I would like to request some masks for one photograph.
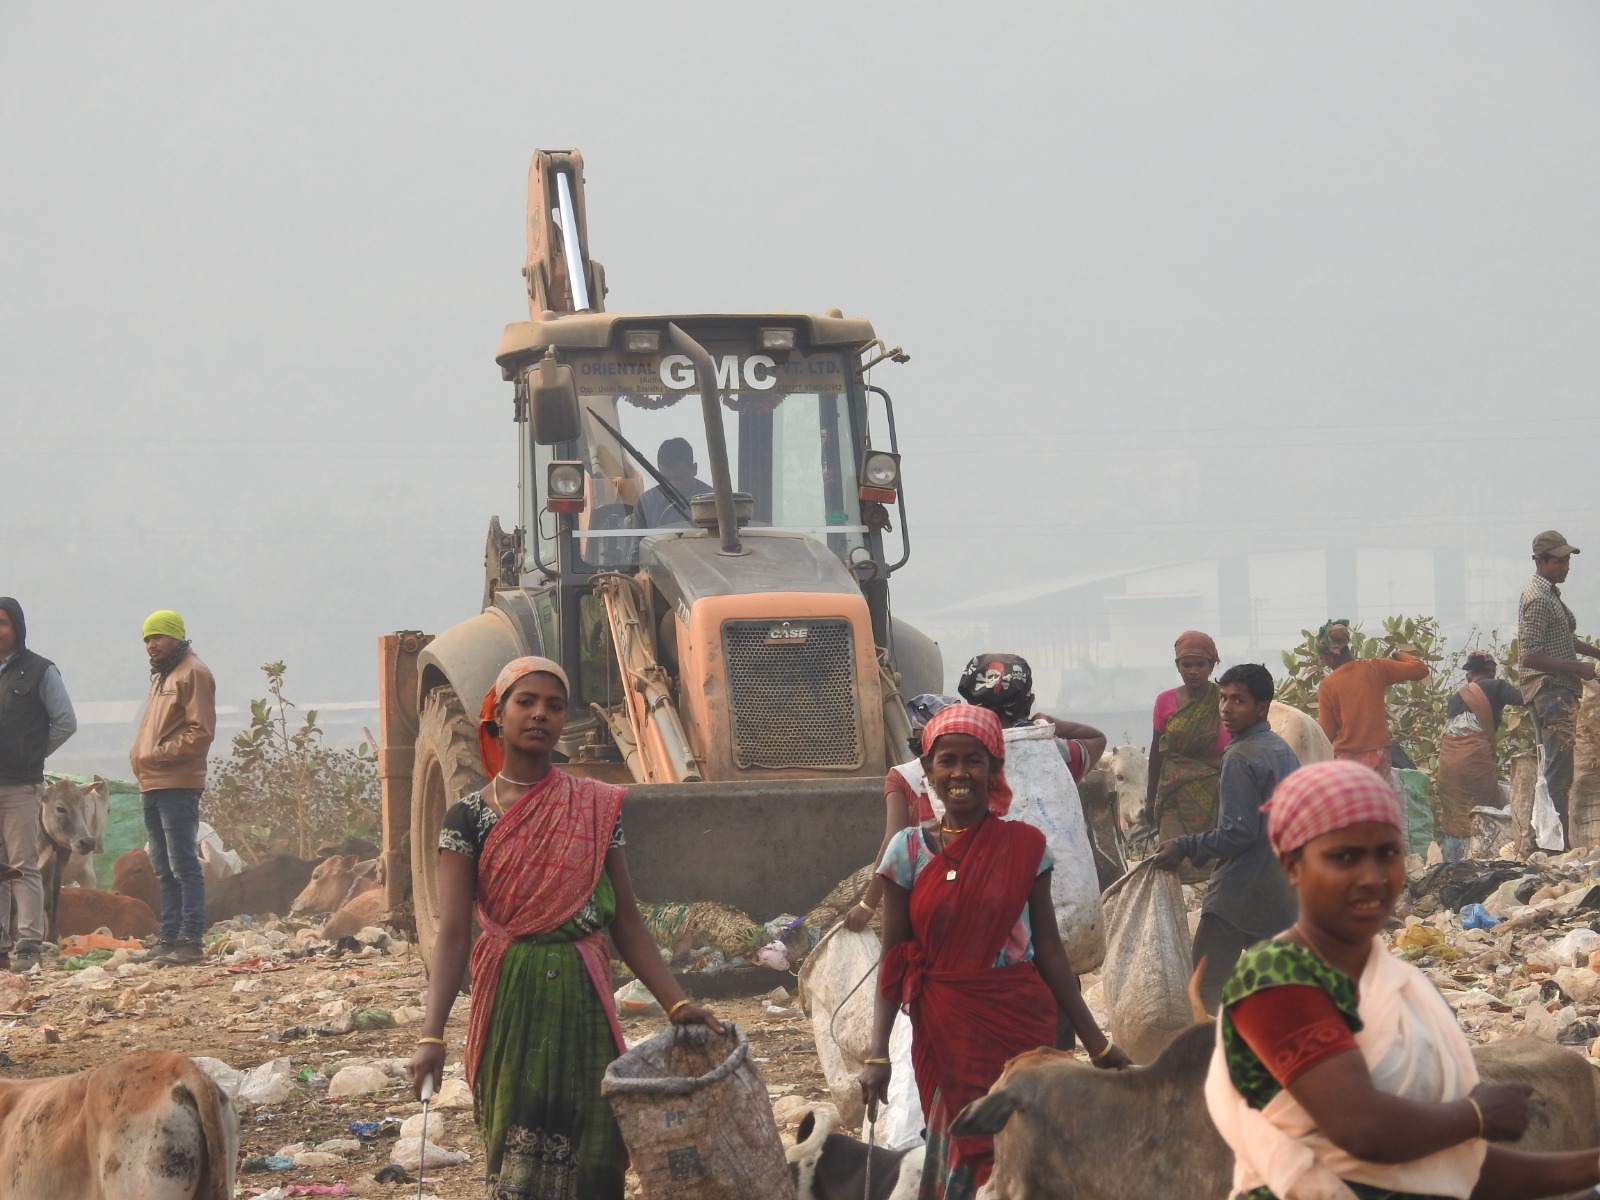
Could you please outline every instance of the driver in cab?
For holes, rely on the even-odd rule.
[[[659,448],[657,462],[660,473],[676,492],[677,497],[659,484],[643,492],[636,505],[634,528],[647,529],[690,525],[692,520],[688,505],[694,495],[712,492],[712,487],[696,477],[697,466],[693,448],[686,439],[675,437],[664,441]]]

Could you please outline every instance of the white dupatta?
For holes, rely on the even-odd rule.
[[[1406,1193],[1467,1198],[1477,1184],[1488,1143],[1478,1138],[1415,1160],[1389,1165],[1352,1158],[1326,1138],[1286,1088],[1261,1110],[1253,1109],[1231,1084],[1218,1020],[1218,1035],[1205,1086],[1206,1103],[1216,1128],[1235,1154],[1234,1195],[1266,1185],[1281,1200],[1355,1200],[1346,1180]],[[1446,1001],[1420,970],[1394,957],[1376,937],[1359,983],[1359,1013],[1365,1026],[1354,1038],[1378,1089],[1419,1102],[1446,1102],[1465,1098],[1479,1080],[1469,1045]]]

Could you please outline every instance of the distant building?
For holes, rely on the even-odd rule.
[[[907,619],[942,642],[948,685],[970,655],[983,650],[1011,650],[1025,655],[1034,667],[1039,704],[1103,726],[1114,741],[1148,742],[1148,713],[1157,691],[1176,685],[1171,646],[1177,634],[1192,627],[1213,634],[1226,665],[1246,661],[1264,662],[1277,676],[1282,655],[1330,616],[1349,617],[1371,633],[1390,615],[1433,615],[1456,647],[1475,632],[1485,641],[1497,630],[1502,643],[1515,635],[1517,598],[1532,569],[1526,558],[1473,553],[1451,548],[1341,548],[1231,555],[1074,576],[994,592]]]

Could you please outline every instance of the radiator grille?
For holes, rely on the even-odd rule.
[[[861,736],[857,703],[853,630],[849,620],[837,619],[739,620],[724,622],[722,629],[730,698],[734,762],[741,768],[856,768],[862,765]]]

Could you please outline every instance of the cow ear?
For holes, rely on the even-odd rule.
[[[341,856],[340,862],[343,869],[354,869],[358,860],[354,854]]]
[[[1018,1106],[1018,1099],[1008,1088],[993,1092],[968,1105],[957,1117],[950,1127],[951,1134],[958,1137],[979,1136],[993,1136],[1002,1129]]]

